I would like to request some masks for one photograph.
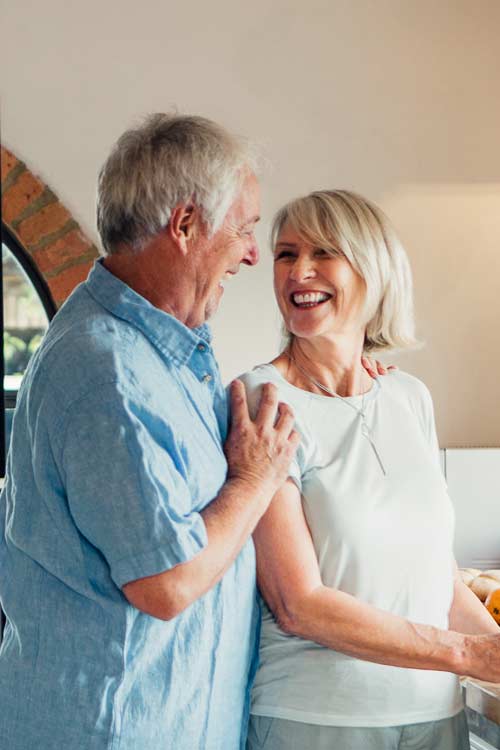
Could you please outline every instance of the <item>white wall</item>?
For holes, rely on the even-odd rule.
[[[116,137],[142,113],[178,107],[182,111],[204,114],[265,143],[275,169],[264,177],[264,219],[260,232],[264,258],[258,269],[244,269],[226,291],[223,307],[214,324],[223,372],[226,379],[276,353],[279,320],[272,299],[266,236],[272,212],[288,198],[318,187],[351,187],[380,203],[389,213],[405,240],[416,275],[419,331],[429,344],[424,351],[396,360],[426,380],[434,394],[442,445],[500,445],[500,402],[496,390],[500,368],[497,323],[500,312],[500,147],[499,45],[500,3],[494,0],[256,0],[247,3],[224,0],[185,3],[120,0],[24,0],[18,3],[1,2],[2,137],[5,143],[47,181],[95,239],[94,201],[96,173]]]

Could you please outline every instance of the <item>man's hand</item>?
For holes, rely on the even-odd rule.
[[[278,401],[276,387],[269,382],[263,386],[258,412],[254,420],[250,418],[244,384],[236,379],[231,385],[231,428],[224,448],[228,463],[228,478],[244,482],[255,491],[259,493],[263,490],[269,501],[274,493],[286,480],[290,464],[300,440],[299,434],[293,429],[294,417],[292,409],[287,405]]]

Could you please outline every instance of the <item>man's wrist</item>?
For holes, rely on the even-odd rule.
[[[268,480],[262,479],[258,477],[248,476],[240,476],[230,476],[227,481],[225,486],[233,493],[234,492],[239,496],[247,498],[249,501],[258,500],[266,508],[276,490],[275,485]]]

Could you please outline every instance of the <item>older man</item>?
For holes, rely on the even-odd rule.
[[[237,750],[243,741],[248,709],[248,685],[255,663],[256,622],[254,556],[250,534],[283,480],[298,441],[290,411],[278,402],[271,386],[265,391],[256,421],[249,419],[243,387],[237,380],[232,387],[232,426],[228,437],[226,400],[205,322],[218,307],[226,279],[238,272],[241,262],[253,266],[259,258],[253,230],[259,216],[259,193],[249,148],[214,123],[202,118],[155,115],[120,138],[102,170],[99,183],[98,224],[105,255],[57,314],[23,381],[15,417],[6,483],[0,509],[0,596],[8,619],[0,654],[0,747],[10,750]]]

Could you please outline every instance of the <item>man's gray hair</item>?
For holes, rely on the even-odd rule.
[[[105,255],[117,252],[125,245],[139,252],[146,242],[168,225],[174,206],[192,201],[198,208],[210,234],[220,227],[239,189],[246,167],[255,171],[257,158],[255,148],[246,140],[231,134],[218,124],[203,117],[157,113],[148,116],[140,126],[126,131],[118,140],[99,174],[97,205],[97,225]]]

